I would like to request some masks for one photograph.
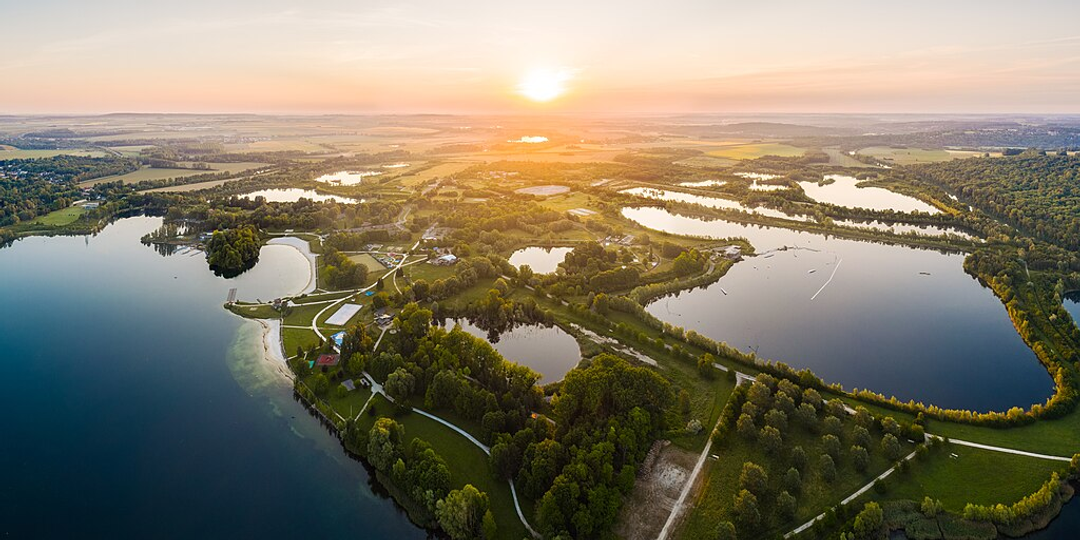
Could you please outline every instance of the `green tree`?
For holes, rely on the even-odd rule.
[[[799,470],[794,467],[790,467],[783,476],[782,483],[783,488],[788,492],[796,494],[801,492],[802,486],[801,474],[800,474]]]
[[[867,502],[862,511],[855,517],[853,531],[857,539],[868,539],[874,537],[882,527],[884,515],[880,506],[875,502]]]
[[[392,398],[398,405],[403,405],[413,391],[415,386],[415,379],[413,375],[403,367],[398,368],[387,377],[384,388],[388,396]]]
[[[392,419],[383,417],[376,420],[369,433],[367,452],[368,461],[377,469],[381,471],[387,471],[400,456],[401,452],[401,442],[404,435],[404,428]]]
[[[805,472],[805,469],[808,462],[808,458],[807,455],[801,446],[795,446],[791,452],[791,457],[792,465],[801,472]]]
[[[486,540],[495,540],[497,537],[497,525],[493,514],[489,509],[483,514],[482,527],[483,538]]]
[[[311,384],[311,388],[314,393],[319,396],[323,396],[329,391],[329,381],[324,373],[317,373],[312,379]]]
[[[759,497],[763,496],[767,493],[768,487],[768,475],[762,467],[752,462],[744,462],[739,479],[739,487],[748,491]]]
[[[851,447],[852,462],[856,470],[861,473],[865,473],[869,466],[869,455],[867,451],[864,447],[857,445]]]
[[[839,461],[841,445],[839,438],[832,434],[827,434],[822,437],[822,445],[824,453],[832,457],[834,461]]]
[[[895,461],[901,457],[901,448],[899,441],[895,435],[888,433],[882,439],[881,444],[885,457],[891,461]]]
[[[480,537],[483,532],[481,528],[483,524],[485,514],[489,512],[489,502],[487,494],[480,491],[470,484],[466,484],[461,490],[453,490],[443,499],[437,502],[435,514],[440,527],[453,539],[470,539]]]
[[[787,414],[778,409],[772,409],[765,414],[765,421],[766,425],[776,428],[781,434],[786,431],[788,422],[787,419]]]
[[[761,518],[757,496],[745,489],[741,489],[734,497],[733,509],[741,528],[752,530],[759,525]]]
[[[776,500],[777,508],[780,514],[785,520],[789,520],[793,518],[797,510],[797,502],[795,497],[785,490],[778,495]]]
[[[822,454],[819,463],[819,467],[822,478],[828,483],[832,483],[836,478],[836,469],[834,460],[828,454]]]
[[[744,438],[748,440],[753,440],[758,434],[757,428],[752,417],[746,413],[742,413],[737,420],[736,425],[737,432]]]
[[[783,439],[779,430],[772,426],[764,426],[761,430],[759,437],[760,442],[763,448],[768,455],[773,456],[779,455],[783,445]]]
[[[721,521],[717,527],[714,536],[715,540],[737,540],[736,530],[734,524],[729,521]]]
[[[923,500],[920,506],[921,512],[926,516],[931,518],[935,517],[943,510],[943,506],[940,500],[935,500],[927,496]]]
[[[703,377],[711,379],[715,376],[715,369],[714,365],[716,362],[716,358],[711,354],[706,352],[699,357],[697,363],[698,371]]]

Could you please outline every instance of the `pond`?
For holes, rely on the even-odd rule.
[[[1080,291],[1072,291],[1064,295],[1063,304],[1067,312],[1069,312],[1075,323],[1080,324]]]
[[[518,326],[508,331],[493,335],[465,320],[454,321],[461,325],[463,330],[474,336],[487,340],[505,359],[528,367],[542,375],[541,385],[561,380],[567,372],[574,368],[581,361],[581,352],[576,340],[558,326],[546,327],[539,325],[530,325]]]
[[[317,202],[335,201],[347,204],[361,203],[363,200],[334,195],[321,194],[313,190],[294,188],[276,188],[274,189],[265,189],[239,195],[239,197],[252,199],[253,200],[257,197],[263,197],[269,202],[296,202],[300,199],[303,198]]]
[[[701,181],[682,182],[677,185],[684,187],[720,187],[726,185],[728,181],[714,180],[705,180]]]
[[[325,183],[340,185],[356,185],[361,183],[366,178],[382,175],[383,173],[379,171],[340,171],[323,175],[315,178],[315,181]]]
[[[533,246],[517,250],[511,254],[509,261],[513,266],[518,267],[522,265],[529,265],[533,272],[539,274],[546,274],[555,272],[559,263],[563,261],[567,253],[571,252],[574,249],[570,247],[537,247]]]
[[[261,325],[242,320],[221,308],[230,288],[237,286],[241,299],[272,298],[298,291],[310,280],[308,262],[290,246],[266,247],[254,269],[230,280],[214,276],[201,253],[163,257],[138,239],[162,224],[160,217],[121,219],[93,237],[28,238],[0,251],[0,301],[8,308],[0,312],[0,400],[7,413],[1,421],[0,463],[4,464],[4,489],[0,491],[4,532],[14,537],[64,538],[85,537],[346,537],[362,530],[368,538],[427,538],[392,501],[379,494],[364,466],[346,456],[339,443],[292,396],[291,384],[280,375],[281,365],[265,359]]]
[[[826,175],[824,179],[834,181],[826,185],[808,181],[798,182],[808,197],[818,202],[854,208],[864,208],[874,210],[892,210],[900,212],[923,212],[933,214],[941,213],[938,209],[927,203],[912,197],[876,187],[858,187],[859,180],[852,176],[840,175]]]
[[[736,201],[722,198],[701,196],[683,192],[642,187],[621,190],[619,193],[632,195],[644,198],[659,200],[681,202],[700,205],[712,208],[729,209],[750,213],[754,213],[764,216],[799,221],[810,221],[810,216],[791,215],[781,211],[764,207],[748,208]]]
[[[1050,377],[1014,329],[1000,300],[962,270],[963,255],[833,238],[807,232],[677,216],[659,208],[627,208],[622,214],[643,226],[664,232],[710,238],[747,237],[759,255],[736,264],[714,285],[659,299],[646,307],[650,313],[673,324],[695,330],[745,351],[756,351],[761,358],[782,361],[799,369],[808,367],[827,381],[895,396],[948,407],[1003,411],[1013,406],[1025,407],[1045,400],[1054,391]]]
[[[925,236],[941,236],[948,235],[971,240],[975,237],[967,233],[954,228],[902,223],[891,223],[876,221],[867,222],[848,220],[833,220],[833,223],[838,226],[857,228],[873,229],[891,232],[895,234],[905,234],[913,232]]]

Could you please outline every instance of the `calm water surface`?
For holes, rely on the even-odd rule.
[[[161,223],[160,218],[130,218],[111,225],[95,237],[29,238],[0,251],[0,328],[0,401],[6,413],[1,421],[0,468],[4,473],[0,502],[0,535],[18,537],[298,538],[307,537],[425,538],[390,501],[374,493],[364,466],[346,457],[338,443],[291,397],[290,387],[263,358],[260,326],[234,317],[220,308],[230,287],[237,287],[242,298],[275,297],[297,290],[308,280],[308,263],[291,246],[266,247],[256,268],[231,281],[213,276],[201,255],[162,257],[138,240]]]
[[[825,237],[807,232],[681,217],[658,208],[627,208],[623,215],[647,227],[671,233],[717,238],[745,237],[760,254],[738,263],[714,285],[659,299],[646,308],[662,319],[748,351],[801,368],[808,367],[828,381],[939,405],[984,410],[1000,410],[1042,402],[1053,393],[1052,380],[1014,329],[999,299],[962,270],[963,255]]]
[[[799,182],[807,196],[816,201],[854,208],[864,208],[876,210],[893,210],[903,212],[912,212],[916,211],[936,214],[941,211],[929,204],[914,198],[877,187],[857,187],[859,180],[853,177],[844,175],[826,175],[825,178],[834,181],[827,185],[820,185],[816,182]]]
[[[567,247],[554,247],[550,248],[540,247],[528,247],[514,251],[508,260],[513,266],[518,267],[522,265],[529,265],[534,272],[539,274],[554,273],[558,265],[573,248]]]
[[[304,198],[317,202],[337,201],[344,203],[356,203],[364,201],[351,198],[334,195],[329,195],[321,194],[313,190],[302,189],[298,188],[283,188],[281,189],[266,189],[251,192],[240,196],[251,199],[261,196],[265,198],[268,202],[297,202],[299,199]]]
[[[581,361],[581,352],[576,340],[556,325],[550,328],[538,325],[520,326],[498,335],[493,339],[489,339],[489,333],[466,321],[457,321],[466,332],[489,341],[492,345],[505,359],[528,367],[542,375],[541,385],[561,380],[567,372],[574,368]]]
[[[377,171],[340,171],[333,173],[323,175],[315,179],[315,181],[333,184],[348,185],[354,185],[362,183],[363,179],[369,177],[378,176],[384,173]]]

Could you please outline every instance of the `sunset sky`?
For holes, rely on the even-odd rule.
[[[634,2],[560,1],[526,2],[206,0],[179,2],[38,0],[34,2],[5,2],[0,9],[0,113],[195,112],[340,113],[392,112],[1080,112],[1080,2],[908,1]],[[541,73],[531,92],[523,92],[522,80]],[[538,102],[525,95],[554,97]]]

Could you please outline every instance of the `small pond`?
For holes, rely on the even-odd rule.
[[[555,272],[559,263],[563,261],[565,257],[573,248],[567,247],[538,247],[534,246],[517,250],[510,256],[509,261],[513,266],[518,267],[524,265],[528,265],[536,274],[545,274]]]
[[[455,321],[461,325],[463,330],[473,335],[487,340],[505,359],[528,367],[542,375],[541,384],[546,384],[560,380],[581,361],[581,354],[577,341],[558,326],[546,327],[539,325],[518,326],[508,331],[493,335],[465,320]]]

